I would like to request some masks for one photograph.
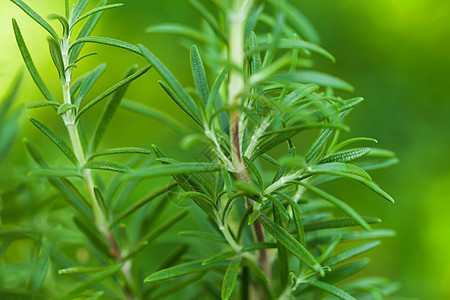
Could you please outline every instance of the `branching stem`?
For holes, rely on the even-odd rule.
[[[245,51],[244,44],[245,23],[248,13],[251,8],[253,0],[235,0],[232,10],[229,15],[229,25],[228,48],[229,61],[235,68],[230,69],[228,88],[228,104],[231,106],[240,106],[242,103],[242,93],[245,87],[244,66]],[[230,112],[230,134],[231,156],[235,174],[238,180],[251,184],[247,169],[242,157],[242,146],[241,135],[243,128],[241,128],[241,113],[238,109]],[[259,253],[259,264],[261,268],[265,273],[268,278],[270,278],[270,263],[265,249],[261,249]],[[257,242],[264,242],[265,238],[261,224],[257,221],[253,223],[253,233]],[[253,205],[253,200],[246,198],[247,205]]]

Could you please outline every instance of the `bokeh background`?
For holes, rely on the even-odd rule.
[[[336,56],[337,63],[333,64],[321,59],[316,60],[316,68],[344,78],[356,87],[355,95],[362,96],[367,100],[349,116],[348,123],[353,130],[347,136],[365,136],[378,138],[380,147],[394,150],[400,159],[400,164],[389,169],[373,172],[376,181],[396,198],[396,204],[392,205],[369,193],[363,188],[349,183],[348,190],[334,192],[352,196],[351,203],[364,215],[380,216],[383,220],[383,226],[397,230],[397,237],[384,240],[383,244],[371,253],[372,263],[365,273],[387,276],[404,284],[399,295],[424,299],[450,299],[450,154],[450,0],[302,0],[296,4],[315,26],[322,39],[322,46]],[[182,0],[126,0],[125,7],[105,14],[94,34],[122,39],[132,43],[142,43],[157,53],[186,86],[191,84],[188,55],[185,44],[175,37],[144,34],[146,26],[161,22],[178,21],[196,26],[199,19]],[[5,93],[14,75],[23,65],[12,33],[11,18],[15,17],[18,21],[37,66],[47,83],[56,94],[58,90],[57,75],[49,56],[44,31],[8,1],[0,1],[0,94]],[[159,123],[122,110],[111,126],[104,145],[124,145],[147,146],[152,143],[162,145],[171,155],[180,150],[178,135]],[[101,55],[89,59],[75,72],[83,72],[106,60],[109,66],[93,94],[119,80],[128,67],[135,63],[144,64],[142,59],[117,49],[95,47]],[[126,97],[165,111],[183,121],[189,122],[161,91],[156,82],[158,76],[152,71],[134,84]],[[19,109],[26,103],[43,99],[27,73],[15,107]],[[21,172],[26,166],[27,159],[19,137],[9,160],[9,167],[0,172]],[[63,1],[47,0],[29,0],[26,2],[42,15],[63,11]],[[45,145],[39,134],[25,119],[32,112],[24,110],[20,116],[21,136],[28,136],[37,143]],[[59,123],[52,121],[51,113],[44,110],[32,114],[56,127]]]

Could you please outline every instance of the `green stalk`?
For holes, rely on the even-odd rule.
[[[253,4],[253,0],[235,0],[232,9],[229,13],[229,20],[228,53],[229,61],[233,66],[229,73],[228,92],[228,104],[231,106],[238,106],[242,105],[242,95],[245,90],[244,64],[245,54],[244,40],[245,26],[246,19]],[[251,184],[247,169],[242,157],[242,143],[241,138],[242,128],[240,128],[241,120],[242,116],[240,110],[233,110],[230,114],[230,138],[232,162],[234,167],[234,171],[238,180]],[[259,251],[259,265],[269,279],[270,277],[270,263],[267,252],[264,248]],[[264,242],[265,238],[261,224],[257,220],[252,224],[254,237],[257,242]],[[250,199],[246,198],[247,205],[252,205],[255,203]],[[265,297],[262,292],[260,297]]]
[[[104,211],[103,211],[94,191],[95,186],[92,174],[90,169],[83,169],[82,172],[83,177],[82,181],[90,202],[94,217],[95,225],[104,236],[108,242],[111,253],[117,262],[122,259],[122,255],[115,239],[109,228],[109,223]],[[76,113],[73,109],[66,112],[62,117],[68,132],[75,156],[76,156],[78,163],[78,168],[82,169],[86,162],[86,154],[82,145],[80,135],[76,120]],[[61,78],[61,82],[63,93],[63,99],[65,104],[72,104],[70,89],[71,78],[72,72],[72,68],[68,67],[70,63],[69,58],[70,34],[61,41],[61,53],[65,71],[64,78]],[[120,270],[125,280],[125,285],[123,289],[127,299],[131,300],[135,298],[132,292],[131,284],[132,280],[130,273],[129,263],[127,261]]]

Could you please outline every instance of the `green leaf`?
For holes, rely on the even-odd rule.
[[[221,269],[229,265],[225,262],[221,262],[213,264],[206,266],[202,266],[201,261],[194,261],[192,262],[184,263],[179,265],[158,271],[148,276],[144,279],[144,283],[148,283],[158,281],[175,278],[177,277],[195,273],[205,272],[211,270],[217,269]]]
[[[103,151],[97,152],[93,154],[89,157],[89,160],[99,156],[113,155],[120,154],[151,154],[151,151],[147,149],[143,148],[129,147],[125,147],[121,148],[116,148],[110,149]]]
[[[69,19],[70,19],[70,23],[72,23],[77,20],[84,10],[89,2],[89,0],[78,0],[74,7],[73,8],[72,13]]]
[[[222,39],[225,43],[227,43],[227,39],[221,29],[214,16],[197,0],[188,0],[188,2],[204,19],[211,27],[218,37]]]
[[[288,283],[289,265],[289,260],[288,253],[286,248],[283,244],[278,241],[277,243],[278,253],[277,251],[278,259],[278,268],[277,272],[279,277],[281,289],[285,289]],[[275,223],[282,228],[283,224],[282,218],[280,212],[279,206],[276,203],[276,201],[273,201],[273,215]],[[276,198],[272,197],[274,199]]]
[[[102,14],[102,11],[91,16],[82,28],[79,33],[76,39],[80,39],[84,37],[89,36],[94,28],[98,22]],[[83,44],[79,44],[72,48],[69,61],[72,62],[76,61],[81,50],[84,44],[83,42]],[[98,5],[98,6],[102,6],[106,5],[107,1],[108,0],[102,0]],[[79,15],[75,17],[78,18]]]
[[[115,218],[113,222],[111,222],[111,227],[119,222],[139,209],[143,206],[149,203],[153,200],[176,187],[178,185],[175,183],[171,183],[158,189],[145,196],[135,203],[129,207]]]
[[[360,260],[349,263],[338,267],[334,269],[330,272],[326,274],[325,278],[323,278],[323,281],[329,283],[334,283],[345,279],[354,274],[358,272],[364,268],[370,263],[370,259],[362,259],[364,260]]]
[[[301,36],[310,41],[316,43],[320,42],[319,36],[313,26],[303,14],[297,9],[284,0],[281,1],[277,0],[270,0],[271,4],[281,9],[285,13],[288,20]]]
[[[48,106],[54,107],[56,108],[60,106],[60,104],[56,102],[52,101],[42,100],[43,101],[38,101],[30,103],[25,106],[27,109],[31,109],[45,107],[50,107]]]
[[[86,43],[95,43],[100,44],[107,45],[120,48],[139,54],[141,54],[141,53],[138,47],[134,45],[120,40],[104,37],[84,37],[77,39],[69,46],[69,53],[73,50],[75,46]]]
[[[69,275],[86,274],[97,273],[109,268],[111,266],[107,266],[89,267],[82,266],[78,267],[71,267],[58,270],[58,274],[61,275]]]
[[[374,182],[366,176],[361,176],[365,173],[367,172],[362,173],[360,172],[361,168],[354,166],[350,168],[353,169],[348,171],[350,172],[344,171],[344,173],[340,173],[340,170],[336,169],[338,171],[334,172],[336,171],[325,170],[325,168],[319,168],[322,166],[327,166],[325,165],[319,165],[311,168],[312,172],[322,172],[330,174],[332,174],[339,175],[351,178],[365,185],[372,190],[384,198],[393,203],[394,203],[394,199],[388,194],[383,190]],[[360,169],[356,172],[352,172],[357,170],[356,168]],[[337,163],[332,163],[335,164],[339,164]]]
[[[174,216],[161,225],[156,229],[152,232],[151,232],[145,237],[144,238],[145,241],[149,243],[151,242],[169,229],[189,214],[189,211],[185,210],[184,210]]]
[[[0,122],[4,121],[5,117],[8,113],[11,106],[16,97],[23,78],[23,72],[21,71],[19,72],[18,72],[13,81],[10,88],[7,92],[5,96],[0,100]]]
[[[335,152],[340,149],[345,147],[350,144],[360,142],[366,141],[371,142],[378,143],[378,141],[376,139],[363,137],[358,137],[356,138],[352,138],[344,141],[336,145],[330,149],[330,152]]]
[[[323,164],[335,162],[344,163],[350,162],[359,158],[366,156],[371,150],[370,148],[360,148],[358,149],[352,149],[336,153],[335,153],[324,158],[319,161],[318,164]]]
[[[219,95],[219,91],[221,86],[228,74],[229,69],[225,68],[219,75],[216,79],[211,89],[205,108],[207,114],[212,115],[215,103],[216,102]]]
[[[222,299],[227,300],[230,298],[233,292],[237,282],[237,279],[240,268],[240,265],[242,258],[241,256],[238,257],[232,260],[227,269],[223,280],[221,296]]]
[[[129,173],[124,176],[124,179],[130,179],[144,177],[154,177],[174,175],[187,174],[197,173],[212,172],[220,171],[220,165],[209,163],[195,162],[190,163],[180,163],[172,165],[153,166],[136,170]]]
[[[346,292],[334,286],[325,283],[320,281],[308,281],[304,283],[306,283],[309,285],[316,287],[336,296],[341,299],[348,300],[356,300],[356,298],[355,298]]]
[[[126,84],[121,88],[116,91],[112,97],[107,103],[103,111],[102,116],[99,120],[95,129],[93,137],[91,141],[90,148],[92,152],[96,150],[110,122],[122,100],[130,84]],[[137,65],[134,65],[127,73],[124,78],[125,79],[133,74],[137,69]]]
[[[335,62],[334,56],[324,49],[312,43],[307,42],[302,40],[296,40],[280,39],[277,44],[272,43],[264,44],[253,48],[246,52],[245,55],[248,56],[276,47],[276,49],[294,49],[299,48],[309,50],[329,59],[334,62]]]
[[[179,232],[178,235],[183,236],[193,237],[198,238],[204,239],[216,242],[225,243],[227,243],[227,241],[221,236],[207,232],[201,231],[181,231],[183,232]]]
[[[77,159],[75,155],[71,149],[69,147],[61,138],[56,135],[57,134],[45,125],[37,120],[31,117],[28,119],[42,132],[59,148],[70,161],[76,165],[77,163]]]
[[[209,97],[209,89],[206,75],[202,60],[198,50],[197,46],[193,45],[190,50],[190,60],[192,72],[196,89],[198,94],[202,100],[205,106]]]
[[[78,108],[75,105],[67,103],[64,103],[58,107],[57,114],[60,115],[64,114],[69,111],[73,109],[75,110]]]
[[[312,173],[324,174],[328,174],[354,178],[359,177],[363,178],[369,181],[373,180],[372,179],[369,174],[362,169],[354,165],[345,163],[337,162],[328,163],[312,166],[307,170]]]
[[[298,258],[313,270],[319,273],[323,276],[324,272],[320,264],[316,260],[312,254],[291,235],[284,229],[264,215],[262,215],[258,218],[260,222],[263,226],[273,237],[290,251],[294,255]]]
[[[48,179],[51,185],[56,189],[61,192],[62,198],[70,205],[77,209],[81,214],[89,219],[92,214],[89,208],[89,204],[87,202],[75,186],[68,180],[63,178],[58,178],[60,179],[50,177]],[[28,139],[24,139],[25,146],[33,159],[41,168],[48,168],[48,165],[42,157],[36,148]]]
[[[93,276],[92,276],[85,280],[69,293],[69,296],[73,296],[84,292],[90,288],[93,285],[106,279],[111,278],[115,274],[120,271],[121,267],[122,269],[122,264],[116,264],[111,266],[104,271]],[[67,297],[70,298],[74,298],[72,297]]]
[[[378,246],[382,242],[378,241],[372,241],[352,248],[348,250],[342,252],[324,261],[323,264],[329,266],[334,266],[353,257],[370,250]]]
[[[367,223],[352,207],[330,194],[312,185],[307,184],[302,182],[299,182],[299,184],[323,198],[339,208],[353,218],[365,229],[369,231],[371,230],[370,226]]]
[[[164,79],[168,84],[170,88],[165,84],[161,82],[160,84],[173,100],[187,113],[199,124],[201,124],[200,119],[198,115],[198,111],[194,105],[192,100],[184,89],[181,85],[173,75],[167,68],[155,55],[142,45],[138,45],[143,55],[152,65]]]
[[[74,104],[79,107],[89,91],[104,72],[108,64],[104,63],[103,63],[96,68],[88,74],[86,78],[83,81],[81,85],[78,93],[77,96],[74,101]]]
[[[76,24],[82,20],[96,13],[106,10],[110,9],[124,6],[124,4],[120,3],[118,3],[116,4],[107,5],[103,6],[99,6],[93,9],[82,15],[75,20],[71,23],[70,28],[72,29],[74,26]]]
[[[205,266],[230,258],[236,255],[236,252],[234,251],[224,251],[226,252],[222,252],[211,257],[202,262],[202,265]]]
[[[319,86],[315,84],[305,84],[286,95],[287,96],[282,99],[283,104],[290,105],[295,104],[298,100],[303,98],[315,92],[319,89]]]
[[[76,117],[77,121],[81,116],[84,113],[89,109],[103,100],[124,86],[135,80],[147,72],[151,67],[152,66],[146,66],[133,74],[124,79],[101,94],[94,99],[82,108],[79,112]]]
[[[50,263],[50,256],[56,241],[54,236],[51,235],[48,240],[43,243],[43,246],[39,254],[35,259],[31,272],[30,277],[29,288],[34,292],[40,290],[43,285],[47,275]]]
[[[23,1],[19,0],[10,0],[21,9],[46,30],[55,40],[55,41],[59,41],[59,37],[58,35],[52,27],[39,15],[26,4]]]
[[[326,87],[330,87],[342,90],[344,91],[353,92],[354,90],[353,86],[346,82],[338,78],[331,75],[315,71],[295,71],[297,72],[279,73],[271,76],[269,79],[270,80],[282,82],[313,83]]]
[[[305,231],[304,226],[302,223],[301,213],[302,213],[300,206],[290,197],[282,195],[284,194],[278,193],[280,194],[287,200],[292,209],[293,219],[297,232],[298,236],[298,240],[302,245],[306,245],[305,238]]]
[[[56,102],[56,101],[50,92],[40,76],[34,64],[30,54],[24,40],[19,27],[15,19],[12,19],[12,21],[15,37],[22,56],[26,66],[33,80],[41,92],[48,101]]]
[[[78,177],[82,178],[83,177],[78,170],[74,170],[56,169],[40,169],[38,170],[33,170],[29,172],[28,173],[29,176],[44,177],[64,177],[62,178],[69,177]]]
[[[339,228],[355,226],[359,224],[358,221],[352,218],[341,217],[337,217],[339,218],[336,218],[311,222],[307,223],[304,224],[304,230],[307,231],[313,231],[325,229],[335,228]],[[370,217],[362,217],[365,221],[367,224],[371,224],[380,223],[382,219]]]
[[[47,17],[50,19],[54,19],[58,20],[61,24],[63,28],[63,37],[66,38],[68,37],[69,33],[69,26],[68,21],[66,18],[66,17],[56,14],[51,14]]]
[[[251,160],[244,156],[243,155],[243,159],[248,168],[251,170],[255,177],[256,177],[259,190],[262,191],[264,190],[264,184],[263,179],[261,174]]]
[[[163,24],[158,24],[147,27],[146,30],[147,33],[155,33],[172,34],[182,36],[192,40],[198,41],[207,44],[213,44],[214,42],[207,37],[203,32],[181,24],[165,23],[161,23]]]
[[[186,126],[182,123],[177,120],[170,115],[150,107],[130,100],[124,99],[121,103],[122,107],[129,110],[157,120],[161,122],[169,127],[174,131],[183,135],[187,134]]]
[[[282,163],[276,173],[272,181],[272,183],[273,183],[279,180],[284,174],[287,168],[287,164],[286,163]],[[284,159],[285,159],[285,162],[295,155],[295,151],[296,149],[297,148],[293,147],[291,148],[290,148]]]
[[[118,163],[106,161],[88,161],[83,167],[83,169],[93,169],[111,171],[121,173],[126,173],[132,171],[132,169],[127,166]]]

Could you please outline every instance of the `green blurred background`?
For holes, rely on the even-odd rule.
[[[348,123],[353,130],[346,136],[369,136],[379,140],[378,146],[394,150],[400,159],[400,165],[372,173],[377,182],[397,199],[396,205],[390,205],[356,185],[348,184],[348,191],[334,191],[343,195],[363,214],[382,217],[384,227],[396,229],[397,238],[386,239],[381,246],[371,253],[372,263],[364,274],[383,275],[402,282],[403,287],[399,295],[428,299],[450,299],[450,159],[448,154],[450,139],[450,0],[304,0],[298,1],[298,6],[314,25],[322,38],[322,46],[336,56],[337,64],[331,64],[324,60],[317,60],[316,68],[344,78],[356,87],[355,95],[366,97],[366,101],[349,116]],[[185,44],[173,36],[150,35],[143,33],[146,26],[161,22],[178,21],[196,26],[199,22],[197,17],[182,0],[128,0],[125,7],[105,14],[94,34],[122,39],[132,43],[143,43],[158,54],[186,86],[191,84],[188,55]],[[46,35],[44,31],[8,1],[1,1],[0,6],[0,89],[4,94],[13,77],[23,64],[15,43],[11,27],[11,16],[18,20],[33,57],[45,81],[57,95],[59,82],[47,50]],[[112,124],[104,146],[147,146],[152,143],[163,145],[169,154],[177,153],[179,146],[177,135],[158,123],[122,110]],[[119,50],[101,46],[94,49],[102,55],[88,59],[75,73],[85,71],[106,60],[109,66],[93,95],[118,80],[132,63],[144,64],[142,59]],[[162,93],[156,82],[158,77],[153,71],[132,85],[127,97],[168,112],[185,121],[183,114]],[[30,0],[26,2],[42,15],[63,11],[63,1]],[[27,74],[16,107],[42,98]],[[9,163],[18,173],[27,160],[22,144],[18,141]],[[41,135],[25,120],[30,111],[22,111],[22,136],[27,136],[39,143]],[[52,111],[34,111],[40,120],[46,120],[54,127],[58,126],[51,116]]]

